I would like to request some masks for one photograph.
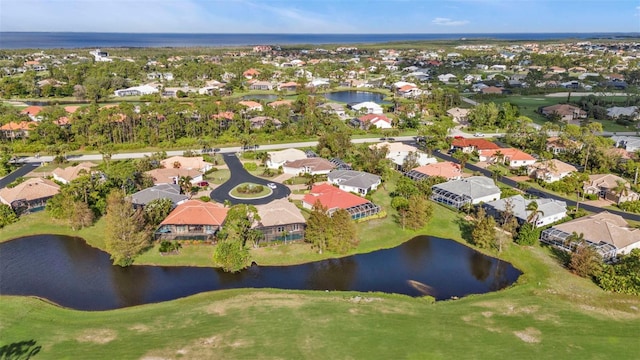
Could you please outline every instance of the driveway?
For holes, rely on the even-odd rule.
[[[14,181],[19,177],[23,177],[40,166],[40,163],[26,163],[19,168],[3,178],[0,178],[0,189],[5,187]]]
[[[241,162],[238,158],[235,153],[229,153],[222,156],[230,171],[230,179],[212,191],[210,197],[217,202],[222,203],[227,200],[232,204],[238,204],[240,203],[254,205],[258,205],[265,204],[277,199],[288,197],[291,192],[288,187],[279,183],[275,183],[276,189],[272,189],[272,194],[266,197],[258,199],[237,199],[230,196],[229,192],[236,186],[246,182],[254,183],[265,186],[273,181],[260,178],[252,175],[245,170]]]

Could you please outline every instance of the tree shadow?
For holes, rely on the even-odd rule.
[[[469,243],[473,243],[472,233],[473,229],[473,227],[471,223],[461,218],[459,218],[455,220],[455,221],[459,228],[461,232],[462,237],[465,241]]]
[[[571,253],[568,252],[553,246],[548,245],[544,245],[549,248],[553,259],[555,259],[560,264],[565,267],[567,267],[571,261]]]
[[[39,344],[38,346],[36,340],[30,339],[32,340],[16,342],[9,344],[0,347],[0,360],[23,360],[30,359],[39,353],[42,347]]]

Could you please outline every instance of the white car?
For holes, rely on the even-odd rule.
[[[272,189],[276,189],[277,187],[275,183],[268,183],[267,186]]]
[[[476,137],[483,137],[484,135],[484,134],[477,132],[473,135]]]

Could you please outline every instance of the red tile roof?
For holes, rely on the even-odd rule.
[[[38,123],[31,121],[23,121],[19,123],[11,122],[10,122],[1,126],[0,130],[9,131],[26,130],[30,130],[36,127],[37,127]]]
[[[452,146],[460,148],[470,147],[474,147],[475,149],[480,150],[499,149],[500,147],[494,143],[484,139],[467,139],[465,138],[459,139],[455,138],[452,143]]]
[[[21,114],[27,114],[35,116],[39,114],[43,109],[41,106],[29,106],[21,111]]]
[[[449,179],[453,178],[457,178],[461,176],[461,170],[460,165],[452,162],[439,162],[434,164],[430,164],[423,166],[418,167],[413,170],[424,174],[430,176],[440,176]]]
[[[366,123],[370,123],[374,124],[380,121],[383,121],[388,123],[391,124],[392,122],[389,118],[383,115],[377,114],[367,114],[362,116],[361,116],[357,119],[359,120],[363,123],[368,124]]]
[[[500,149],[483,150],[480,155],[484,157],[490,158],[494,157],[497,152],[501,152],[504,157],[510,161],[517,160],[534,160],[536,159],[529,154],[518,149],[512,148],[498,148]]]
[[[162,221],[161,225],[208,225],[221,226],[225,220],[229,209],[219,204],[210,202],[203,202],[199,200],[190,200],[179,205]]]
[[[369,203],[369,201],[361,197],[339,189],[327,183],[313,186],[309,194],[305,195],[303,201],[310,205],[314,205],[318,201],[329,210],[338,208],[345,209],[364,204]]]
[[[230,111],[225,111],[227,112],[221,112],[217,114],[212,115],[211,118],[216,119],[220,119],[233,120],[234,116],[234,113]]]

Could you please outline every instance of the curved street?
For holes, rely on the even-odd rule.
[[[232,189],[241,184],[247,182],[254,183],[265,186],[273,181],[260,178],[252,175],[245,169],[235,153],[226,153],[223,157],[227,165],[231,175],[230,179],[212,191],[210,197],[217,202],[222,203],[228,200],[232,204],[241,204],[260,205],[268,203],[274,200],[284,198],[289,196],[291,192],[287,186],[274,182],[276,187],[269,196],[257,199],[239,199],[232,197],[229,193]]]

